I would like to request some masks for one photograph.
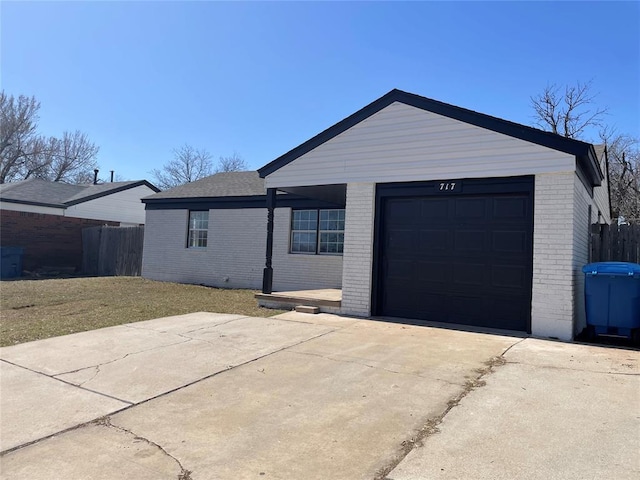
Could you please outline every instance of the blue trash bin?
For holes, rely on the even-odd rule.
[[[0,279],[6,279],[20,277],[22,274],[22,262],[24,249],[21,247],[8,247],[2,246],[0,249]]]
[[[638,341],[640,334],[640,264],[624,262],[599,262],[585,265],[582,270],[585,274],[585,300],[587,325],[589,336],[600,335],[615,335],[628,337]]]

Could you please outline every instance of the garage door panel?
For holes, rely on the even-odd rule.
[[[481,230],[475,229],[471,230],[463,229],[454,231],[454,249],[456,253],[473,252],[486,251],[486,235],[485,230]]]
[[[446,219],[448,215],[448,208],[449,208],[447,199],[437,199],[429,198],[431,199],[420,202],[420,217],[426,219],[435,220],[442,219]]]
[[[522,331],[527,330],[527,308],[522,306],[526,303],[526,299],[522,298],[515,302],[513,298],[506,297],[504,298],[497,297],[490,299],[487,308],[492,314],[482,326],[503,329],[519,330]]]
[[[495,198],[492,203],[493,207],[493,219],[522,219],[524,222],[527,218],[527,198],[517,197],[507,197],[505,198]]]
[[[452,276],[452,271],[449,264],[440,260],[420,260],[413,263],[416,265],[417,272],[414,284],[416,289],[417,288],[425,287],[443,289],[437,285],[441,284],[446,284],[450,283]]]
[[[419,196],[383,199],[381,227],[383,240],[378,254],[382,266],[379,271],[377,285],[378,297],[376,313],[435,322],[445,322],[528,331],[530,319],[530,295],[531,291],[533,207],[529,191],[510,193],[502,186],[499,193]],[[395,215],[402,209],[402,216]]]
[[[424,228],[419,230],[419,237],[418,252],[425,252],[434,253],[435,251],[442,253],[450,248],[450,233],[448,229],[438,228],[440,229],[428,229]]]
[[[458,286],[471,287],[469,286],[481,287],[486,284],[487,270],[487,266],[483,263],[479,264],[470,263],[464,262],[466,263],[456,263],[448,267],[453,270],[453,286]]]
[[[475,219],[486,219],[486,200],[483,198],[453,198],[454,204],[454,218],[460,221]]]
[[[493,265],[491,271],[492,272],[491,281],[492,286],[509,289],[516,289],[521,290],[527,288],[527,270],[525,267],[516,265]]]
[[[385,240],[386,240],[387,249],[391,252],[397,252],[401,253],[415,250],[416,239],[414,231],[410,229],[405,229],[395,228],[389,230]]]
[[[439,321],[437,319],[445,318],[448,314],[449,308],[449,299],[442,296],[429,294],[425,295],[417,292],[406,292],[402,297],[390,296],[385,299],[385,309],[386,315],[398,317],[411,318],[417,318],[427,321]]]
[[[528,241],[528,232],[522,230],[508,231],[500,230],[502,231],[495,231],[491,232],[492,243],[492,252],[497,253],[519,253],[526,254]]]
[[[410,199],[394,199],[394,201],[389,203],[387,206],[389,217],[389,224],[392,225],[395,223],[403,223],[408,219],[416,218],[420,214],[419,208],[420,206]]]
[[[449,315],[446,321],[463,324],[473,324],[477,325],[482,322],[483,313],[486,308],[485,304],[485,300],[483,297],[459,295],[450,295],[450,302]]]
[[[409,259],[405,260],[399,259],[388,260],[386,271],[387,275],[390,280],[398,279],[404,283],[405,279],[415,275],[415,263]]]

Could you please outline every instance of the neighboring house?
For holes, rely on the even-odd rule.
[[[221,174],[144,199],[148,210],[142,275],[155,279],[277,291],[342,287],[342,314],[410,318],[416,323],[431,321],[524,331],[540,336],[570,339],[584,327],[583,275],[580,268],[589,261],[589,224],[611,222],[604,153],[592,145],[401,91],[394,90],[257,171],[237,174]]]
[[[23,269],[30,270],[46,267],[80,268],[82,260],[82,228],[104,225],[123,226],[142,225],[145,221],[144,205],[140,202],[141,198],[160,190],[146,181],[115,182],[102,184],[74,185],[37,179],[28,180],[0,185],[0,215],[1,225],[0,240],[1,246],[24,247]]]

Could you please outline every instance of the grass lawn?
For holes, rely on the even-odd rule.
[[[0,283],[0,346],[8,346],[30,341],[110,326],[168,316],[201,311],[220,313],[233,313],[251,316],[268,317],[283,312],[258,307],[254,297],[255,291],[223,289],[146,280],[140,277],[101,277],[89,278],[6,281]]]

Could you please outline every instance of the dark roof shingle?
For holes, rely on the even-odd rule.
[[[60,182],[55,182],[35,178],[27,180],[0,185],[0,199],[5,201],[63,208],[116,192],[141,185],[146,185],[150,188],[157,191],[156,187],[146,181],[110,182],[112,183],[81,185],[73,185]]]
[[[239,197],[254,196],[262,196],[266,194],[266,190],[264,184],[264,179],[260,178],[257,171],[246,171],[244,172],[225,172],[219,173],[146,197],[145,200],[191,198]]]

